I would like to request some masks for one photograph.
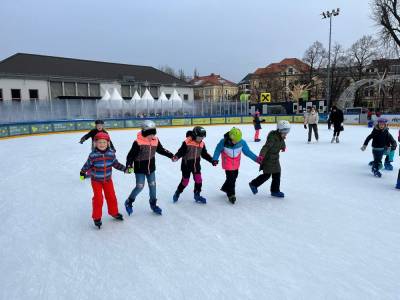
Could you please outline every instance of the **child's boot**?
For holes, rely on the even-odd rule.
[[[200,192],[195,192],[194,194],[194,198],[197,203],[206,204],[206,198],[202,197],[200,194]]]
[[[102,223],[101,219],[95,219],[94,222],[95,226],[99,227],[97,228],[100,229],[102,225]]]
[[[157,201],[157,199],[151,199],[149,200],[150,206],[153,212],[159,215],[162,215],[162,209],[156,205]]]

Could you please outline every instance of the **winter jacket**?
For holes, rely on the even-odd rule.
[[[392,140],[390,137],[391,136],[387,127],[383,129],[379,129],[378,125],[376,125],[373,129],[373,131],[368,136],[365,140],[364,144],[366,147],[371,139],[372,139],[372,147],[375,148],[382,148],[393,147],[393,141],[395,144],[395,141],[392,136]]]
[[[262,123],[266,122],[265,121],[264,119],[260,119],[260,118],[257,114],[255,117],[254,115],[253,122],[255,130],[259,130],[262,129],[261,124]]]
[[[157,137],[154,137],[150,142],[147,138],[143,137],[141,132],[137,133],[137,138],[134,142],[127,156],[126,164],[128,168],[134,165],[134,173],[140,173],[149,174],[155,171],[155,154],[156,152],[169,158],[173,158],[173,154],[167,150],[163,148]]]
[[[92,139],[92,143],[93,142],[95,135],[100,132],[108,133],[107,131],[103,129],[100,131],[96,128],[91,130],[80,139],[85,141],[88,140],[90,138]],[[110,147],[115,153],[115,148],[111,140],[110,142]]]
[[[222,161],[222,168],[225,170],[238,170],[240,166],[241,154],[242,153],[247,156],[254,161],[256,161],[257,157],[249,148],[247,144],[243,139],[239,142],[235,144],[233,144],[229,137],[229,133],[225,133],[223,140],[222,138],[216,147],[213,157],[213,160],[218,160],[221,153]]]
[[[330,114],[328,121],[328,122],[332,123],[336,125],[340,125],[344,120],[343,111],[339,109],[336,109],[336,111],[332,111]]]
[[[318,124],[319,118],[319,116],[317,112],[313,113],[312,114],[311,112],[306,115],[304,120],[304,124],[310,124],[308,125],[314,124]]]
[[[264,158],[260,165],[260,169],[265,173],[271,174],[274,173],[280,173],[281,169],[279,159],[279,155],[280,151],[284,151],[286,147],[285,142],[280,133],[276,130],[269,132],[265,145],[262,148],[259,155],[264,157]]]
[[[211,163],[212,159],[211,155],[207,152],[205,144],[203,141],[199,143],[195,141],[191,131],[187,132],[187,137],[175,155],[177,158],[182,158],[181,167],[181,171],[192,172],[196,173],[200,172],[201,168],[200,161],[201,157]]]
[[[91,152],[86,162],[80,171],[85,174],[89,170],[91,170],[91,179],[95,181],[107,181],[111,179],[112,171],[113,167],[121,171],[125,171],[126,167],[118,162],[115,155],[115,152],[108,147],[105,151],[101,151],[95,147],[95,150]]]

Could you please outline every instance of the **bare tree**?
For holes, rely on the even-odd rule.
[[[321,42],[317,41],[315,41],[305,52],[302,60],[310,66],[309,77],[309,81],[310,83],[314,75],[314,72],[319,70],[323,65],[326,58],[326,51]]]
[[[342,45],[338,43],[335,43],[332,48],[331,55],[331,66],[330,70],[331,74],[330,79],[331,77],[331,97],[334,102],[339,98],[340,94],[344,89],[346,81],[348,70],[346,67],[346,62],[347,62],[346,58],[345,51]]]
[[[167,65],[163,65],[165,66],[159,66],[159,70],[161,70],[163,72],[178,78],[178,77],[174,69],[171,67]]]
[[[380,38],[386,48],[391,52],[390,56],[396,55],[397,57],[399,56],[400,38],[400,5],[397,0],[371,0],[372,16],[373,19],[380,28]]]
[[[347,51],[348,64],[347,64],[351,75],[354,80],[357,81],[362,79],[364,68],[372,62],[372,60],[376,58],[378,53],[377,49],[378,45],[377,41],[370,35],[365,35],[354,43]]]
[[[178,74],[178,78],[181,80],[186,81],[186,77],[183,69],[179,69]]]
[[[193,76],[193,78],[195,78],[199,77],[199,74],[196,66],[194,69]]]

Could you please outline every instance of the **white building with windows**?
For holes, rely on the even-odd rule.
[[[168,98],[175,88],[184,101],[193,101],[194,95],[192,85],[175,77],[165,73],[153,67],[104,62],[58,57],[39,55],[18,53],[0,61],[0,100],[26,100],[41,99],[45,100],[69,98],[76,99],[100,99],[106,92],[116,88],[123,98],[131,99],[136,90],[141,97],[147,88],[155,100],[164,92]]]

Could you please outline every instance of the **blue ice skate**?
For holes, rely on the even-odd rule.
[[[392,171],[393,169],[393,167],[390,162],[385,162],[384,165],[385,170],[387,170]]]
[[[203,204],[206,204],[206,198],[203,197],[199,194],[201,193],[194,193],[194,196],[195,202]]]
[[[157,201],[157,199],[152,199],[148,202],[150,202],[150,206],[152,210],[155,214],[162,215],[162,209],[156,205]]]
[[[271,192],[271,196],[280,198],[284,198],[284,193],[282,192]]]
[[[126,211],[129,216],[133,213],[133,207],[132,205],[133,201],[132,201],[128,198],[125,202],[124,204],[125,206]]]
[[[258,192],[258,188],[250,183],[249,182],[249,186],[253,194],[257,194]]]
[[[398,180],[396,186],[395,185],[396,189],[400,189],[400,180]]]
[[[177,192],[175,192],[173,196],[173,202],[176,203],[178,201],[180,194]]]
[[[376,169],[373,169],[372,171],[375,177],[379,177],[379,179],[382,175],[380,171]]]

